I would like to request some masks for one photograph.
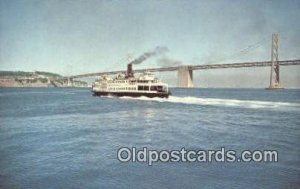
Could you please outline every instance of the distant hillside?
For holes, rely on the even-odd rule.
[[[68,81],[62,76],[58,74],[49,72],[35,71],[35,72],[13,71],[0,71],[0,87],[87,87],[89,83],[82,81],[76,80]]]
[[[38,71],[34,72],[15,71],[0,71],[0,77],[28,77],[38,75],[43,75],[47,77],[63,77],[60,75],[55,73],[47,72]]]
[[[51,77],[63,77],[60,75],[55,73],[47,72],[37,71],[34,73],[41,75],[43,75]]]

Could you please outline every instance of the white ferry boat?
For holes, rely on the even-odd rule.
[[[153,74],[149,72],[146,72],[138,77],[134,77],[132,68],[132,64],[128,64],[127,71],[126,75],[122,74],[117,75],[114,79],[108,76],[102,76],[93,83],[92,87],[92,91],[94,96],[106,96],[110,95],[115,96],[126,96],[137,97],[144,96],[152,98],[155,97],[167,98],[170,94],[167,84],[163,83],[156,78],[155,78]]]

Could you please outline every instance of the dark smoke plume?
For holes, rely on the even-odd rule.
[[[168,51],[168,48],[167,47],[163,47],[157,46],[159,47],[156,47],[154,51],[146,52],[142,55],[136,59],[130,62],[129,64],[139,64],[146,60],[147,59],[153,56],[159,55]]]
[[[178,66],[182,65],[182,62],[178,60],[171,59],[171,58],[164,57],[159,59],[158,58],[157,64],[161,67],[167,67]]]

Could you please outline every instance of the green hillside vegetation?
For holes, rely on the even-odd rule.
[[[36,71],[35,73],[42,75],[48,76],[51,77],[63,77],[60,75],[55,73],[47,72]]]
[[[38,71],[33,72],[15,71],[0,71],[0,87],[24,87],[28,86],[30,87],[34,86],[41,87],[47,87],[51,86],[58,87],[69,87],[69,84],[64,77],[60,75],[55,73]],[[75,87],[81,87],[86,86],[89,84],[87,82],[78,80],[72,80],[72,82],[70,86]]]
[[[17,76],[21,77],[25,77],[28,76],[26,77],[32,76],[32,72],[15,71],[14,71],[0,71],[0,77],[7,76],[14,76],[18,77]]]
[[[0,77],[10,76],[11,77],[29,77],[34,75],[34,73],[41,75],[43,75],[49,77],[63,77],[60,75],[55,73],[47,72],[43,72],[39,71],[33,72],[15,71],[0,71]]]
[[[35,82],[47,83],[48,81],[48,79],[46,78],[35,78],[32,80],[25,80],[27,79],[24,80],[15,78],[15,81],[21,83],[23,82],[28,83],[37,83]]]

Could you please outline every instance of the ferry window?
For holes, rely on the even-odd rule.
[[[149,90],[149,86],[138,86],[138,90],[147,90],[148,91]]]
[[[157,86],[157,91],[159,92],[163,92],[163,87],[161,86]]]
[[[155,86],[151,86],[150,89],[152,91],[156,91],[157,89],[157,87]]]

